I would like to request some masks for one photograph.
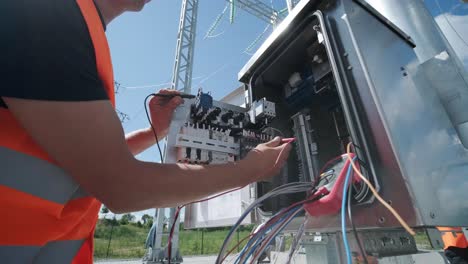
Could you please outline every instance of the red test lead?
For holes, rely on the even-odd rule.
[[[281,144],[291,143],[295,141],[297,139],[295,138],[284,138],[282,139],[281,140]]]

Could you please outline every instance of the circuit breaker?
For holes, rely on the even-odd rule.
[[[183,105],[179,106],[176,110],[169,129],[166,151],[165,162],[187,164],[222,164],[238,161],[244,157],[259,144],[272,140],[276,136],[280,136],[273,130],[269,130],[269,124],[276,118],[275,103],[263,98],[255,102],[256,107],[247,109],[242,107],[214,100],[209,92],[204,92],[200,89],[195,99],[186,99]],[[186,210],[185,228],[192,228],[225,226],[232,224],[240,215],[244,207],[257,196],[253,186],[249,186],[241,190],[201,203],[188,206]]]

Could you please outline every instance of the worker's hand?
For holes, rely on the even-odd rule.
[[[286,162],[292,147],[291,148],[291,143],[287,143],[281,144],[281,137],[277,137],[269,142],[259,145],[249,153],[245,159],[241,161],[244,167],[246,173],[249,177],[253,177],[252,181],[256,181],[263,180],[278,174]]]
[[[167,133],[174,111],[179,105],[183,103],[183,99],[179,96],[169,97],[153,96],[149,102],[149,109],[151,120],[161,140]],[[177,95],[181,93],[174,90],[160,90],[159,93],[162,94],[172,94]]]

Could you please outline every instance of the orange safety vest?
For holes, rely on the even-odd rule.
[[[461,227],[438,227],[438,229],[441,233],[442,238],[444,245],[444,249],[447,249],[448,247],[467,248],[468,248],[468,242],[465,236]]]
[[[28,263],[42,264],[69,263],[93,263],[93,235],[96,222],[101,203],[82,189],[48,154],[41,149],[15,119],[8,109],[1,108],[0,113],[0,166],[3,170],[0,174],[0,209],[2,213],[0,220],[0,263],[13,263],[17,264]],[[103,26],[97,10],[92,0],[76,0],[85,20],[91,37],[95,52],[97,70],[112,104],[115,105],[113,72],[109,48]]]

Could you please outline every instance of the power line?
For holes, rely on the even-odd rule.
[[[216,18],[210,27],[205,35],[204,39],[217,37],[223,34],[224,32],[214,35],[211,34],[218,28],[218,27],[221,21],[228,9],[229,5],[228,3],[227,3],[222,11]]]
[[[232,62],[230,63],[226,63],[220,67],[216,70],[211,73],[206,77],[199,82],[196,86],[199,86],[216,75],[217,74],[222,71],[231,64],[232,64]]]
[[[148,85],[136,86],[132,86],[124,87],[122,88],[129,89],[137,89],[152,88],[156,88],[160,87],[169,86],[171,85],[171,82],[164,82],[166,83],[154,84]]]
[[[439,10],[446,21],[451,28],[462,42],[468,47],[468,43],[466,41],[460,34],[453,25],[448,18],[448,17],[444,11],[443,10],[440,4],[439,0],[435,0]]]
[[[251,55],[250,54],[257,44],[265,35],[269,29],[270,28],[270,24],[268,24],[265,28],[254,40],[243,52],[249,55]]]
[[[116,108],[116,112],[119,117],[119,118],[121,122],[122,123],[126,123],[124,122],[130,121],[130,119],[128,115],[124,113],[117,109]]]
[[[136,89],[155,88],[165,87],[170,88],[170,85],[173,84],[169,81],[166,81],[166,82],[155,84],[151,84],[135,86],[125,86],[121,84],[120,83],[120,88],[127,89],[131,89],[129,90]],[[194,80],[201,79],[205,77],[205,75],[200,75],[202,76],[199,76],[192,78],[192,82]]]

